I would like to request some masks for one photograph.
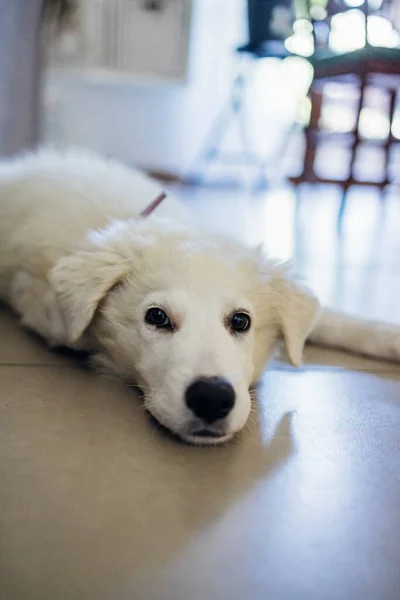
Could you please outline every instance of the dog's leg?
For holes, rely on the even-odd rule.
[[[320,318],[307,340],[317,345],[341,349],[375,358],[390,360],[400,362],[400,326],[377,321],[371,321],[357,318],[341,313],[330,310],[323,310]]]
[[[50,346],[56,346],[65,345],[67,337],[66,332],[66,328],[54,294],[45,280],[37,278],[24,271],[20,271],[15,276],[12,282],[9,302],[11,306],[21,317],[21,321],[24,326],[34,331],[44,338]]]

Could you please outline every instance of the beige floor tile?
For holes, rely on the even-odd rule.
[[[220,448],[197,448],[180,444],[152,425],[134,394],[115,381],[106,380],[84,371],[62,368],[4,367],[0,367],[0,564],[2,596],[7,600],[97,600],[166,599],[177,600],[230,599],[328,600],[333,599],[398,600],[400,585],[398,559],[400,548],[400,384],[369,373],[313,370],[268,372],[260,389],[260,411],[239,440]]]

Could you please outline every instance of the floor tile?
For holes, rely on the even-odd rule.
[[[397,558],[400,551],[400,382],[365,373],[330,371],[270,371],[259,390],[260,409],[239,439],[221,448],[194,448],[177,442],[152,425],[134,394],[119,383],[77,369],[4,367],[0,367],[0,505],[2,592],[6,600],[103,599],[123,600],[140,598],[181,600],[211,598],[228,599],[335,600],[339,598],[397,600],[400,581]]]

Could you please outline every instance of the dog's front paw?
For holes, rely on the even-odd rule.
[[[27,271],[19,271],[14,277],[11,284],[10,295],[10,304],[14,311],[21,315],[23,315],[26,309],[29,305],[31,303],[33,291],[33,284],[34,278]]]

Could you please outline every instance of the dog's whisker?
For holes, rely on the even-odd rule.
[[[125,383],[125,386],[130,388],[134,388],[136,389],[145,391],[146,390],[154,391],[154,387],[150,386],[138,385],[140,384]]]

